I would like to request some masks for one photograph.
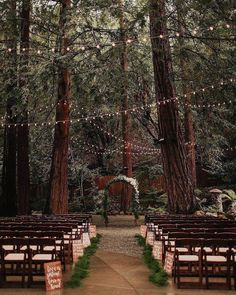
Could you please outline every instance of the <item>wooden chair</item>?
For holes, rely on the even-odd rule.
[[[177,288],[180,288],[182,286],[187,286],[194,287],[196,286],[202,288],[203,284],[202,261],[202,252],[201,250],[202,245],[201,240],[187,239],[177,239],[175,242],[176,251],[175,249],[174,270],[174,281],[177,285]],[[181,280],[187,277],[195,278],[196,282],[185,282]],[[186,253],[182,253],[178,251],[178,248],[188,248],[190,252]],[[201,249],[196,253],[193,253],[192,249],[198,247]]]
[[[24,251],[21,250],[22,245],[28,247],[28,240],[23,238],[4,238],[0,240],[0,253],[1,257],[0,280],[0,286],[3,286],[6,282],[7,284],[7,278],[10,276],[20,276],[21,278],[21,283],[22,287],[24,287],[27,268],[29,263],[29,257],[27,249]],[[12,251],[5,250],[6,246],[10,246],[12,247]]]
[[[30,287],[34,282],[33,278],[36,276],[38,277],[40,276],[44,276],[44,263],[56,261],[60,260],[61,258],[62,249],[58,250],[57,246],[56,241],[55,239],[48,239],[44,238],[46,239],[29,239],[29,261],[28,278],[28,287]],[[33,246],[37,246],[37,250],[34,250],[30,249]],[[46,250],[44,249],[47,248]]]
[[[231,289],[231,254],[232,250],[230,245],[229,247],[229,240],[217,239],[208,239],[204,240],[204,247],[210,247],[213,249],[212,253],[206,253],[203,249],[203,264],[204,274],[206,282],[206,288],[208,289],[212,286],[221,285],[225,286],[227,289]],[[220,278],[225,279],[225,283],[217,282],[212,282],[208,281],[212,278]],[[229,249],[223,254],[218,251],[219,247],[223,247]]]

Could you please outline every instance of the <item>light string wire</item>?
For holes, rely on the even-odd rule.
[[[72,124],[77,123],[84,121],[94,120],[100,118],[119,116],[125,114],[129,112],[132,114],[148,108],[161,107],[159,106],[165,105],[169,103],[176,103],[195,108],[203,108],[222,107],[233,102],[230,100],[226,102],[218,103],[212,103],[194,104],[188,103],[188,104],[180,102],[180,97],[176,97],[172,98],[162,101],[160,101],[142,106],[137,106],[130,108],[126,110],[121,110],[113,112],[103,113],[102,114],[98,113],[91,114],[87,116],[82,116],[82,117],[59,121],[49,122],[40,122],[16,123],[12,123],[8,124],[7,122],[1,122],[0,127],[5,127],[5,126],[9,128],[14,127],[28,125],[28,127],[48,126],[55,125],[60,123],[64,124],[68,123],[68,122]],[[235,78],[231,78],[226,81],[220,80],[222,81],[215,84],[216,85],[211,85],[185,94],[181,96],[185,98],[189,95],[195,95],[199,93],[205,93],[207,90],[214,89],[217,87],[219,87],[235,82]],[[12,119],[12,117],[1,116],[2,121],[8,119]],[[60,105],[61,101],[56,104]],[[77,105],[76,108],[79,108],[79,105]],[[70,111],[76,110],[75,108]],[[68,102],[63,102],[66,104]],[[53,104],[52,106],[57,106]],[[39,108],[42,110],[44,108]]]
[[[228,23],[225,23],[221,25],[213,25],[200,32],[195,28],[193,31],[189,31],[189,34],[182,34],[181,32],[177,32],[173,35],[169,34],[165,35],[161,34],[156,36],[150,36],[147,38],[143,37],[142,39],[134,38],[129,38],[124,41],[115,41],[107,43],[98,42],[97,41],[95,45],[91,45],[91,43],[80,43],[73,45],[67,46],[66,51],[69,52],[74,53],[80,50],[83,51],[94,49],[101,49],[107,47],[115,47],[121,45],[122,47],[125,42],[128,45],[145,44],[146,46],[147,41],[151,39],[180,38],[188,38],[186,39],[193,38],[206,38],[203,34],[205,32],[214,32],[219,28],[223,28],[228,30],[232,29],[233,31],[233,26]],[[54,54],[58,54],[55,47],[51,48],[44,49],[40,48],[46,46],[38,46],[38,48],[34,47],[27,48],[22,48],[21,52],[16,52],[19,54],[25,54],[25,51],[31,52],[35,52],[38,56],[45,52],[49,53],[50,52]],[[12,47],[7,47],[0,50],[0,52],[6,52],[11,53],[16,50]],[[223,40],[234,41],[235,39],[235,35],[231,35],[226,37],[222,37],[222,41]],[[220,36],[217,40],[221,38]],[[203,35],[198,34],[200,33]]]

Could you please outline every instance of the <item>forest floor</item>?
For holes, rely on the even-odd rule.
[[[0,295],[14,295],[18,294],[31,295],[43,295],[47,294],[56,295],[140,295],[212,295],[236,295],[236,291],[204,290],[181,290],[175,288],[170,280],[169,287],[158,288],[148,281],[149,272],[142,260],[141,254],[141,250],[137,244],[134,237],[136,233],[139,233],[139,227],[134,225],[134,221],[132,216],[114,216],[110,217],[110,223],[108,228],[104,227],[103,222],[100,216],[95,216],[93,221],[98,227],[98,233],[102,234],[102,239],[97,252],[91,259],[90,273],[89,277],[84,280],[81,287],[76,289],[65,289],[61,291],[56,291],[48,293],[43,291],[43,287],[40,289],[0,289]],[[140,224],[144,221],[141,218]],[[71,274],[67,273],[66,278]]]

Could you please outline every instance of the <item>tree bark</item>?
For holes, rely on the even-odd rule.
[[[29,157],[29,138],[28,115],[27,109],[28,105],[28,97],[24,97],[24,110],[19,118],[20,125],[18,125],[17,130],[17,184],[18,206],[18,215],[26,215],[30,213],[29,203],[30,191],[30,180]],[[28,82],[28,71],[29,55],[30,15],[30,0],[22,0],[21,21],[21,43],[20,47],[21,59],[19,82],[20,88],[27,86]]]
[[[167,187],[168,201],[168,212],[177,214],[180,213],[186,214],[191,213],[195,210],[195,200],[192,183],[186,155],[186,150],[180,122],[177,103],[173,99],[176,95],[176,91],[174,82],[170,46],[167,27],[167,20],[165,8],[165,0],[150,0],[150,30],[152,46],[155,87],[157,102],[161,102],[158,111],[160,136],[165,139],[161,144],[161,148],[163,160],[164,173]]]
[[[132,157],[131,140],[130,131],[131,127],[130,116],[128,109],[129,109],[129,100],[127,92],[128,67],[128,63],[127,44],[125,28],[124,9],[124,0],[119,0],[120,8],[120,39],[122,43],[120,59],[121,66],[123,75],[122,76],[122,124],[123,146],[123,174],[128,177],[132,177]],[[121,206],[122,210],[126,213],[131,204],[132,196],[132,188],[128,185],[124,183],[123,186],[123,190],[121,200]]]
[[[180,35],[179,42],[180,50],[179,54],[180,58],[180,72],[182,83],[182,90],[185,95],[184,100],[184,118],[185,136],[185,140],[187,144],[188,142],[187,149],[187,157],[192,178],[192,184],[195,189],[197,185],[196,168],[196,154],[195,145],[196,147],[195,133],[193,120],[193,116],[191,108],[191,93],[192,89],[189,81],[189,69],[188,69],[186,56],[184,51],[185,41],[183,37],[185,33],[184,22],[184,18],[185,12],[184,5],[181,0],[177,0],[178,26]]]
[[[62,61],[58,67],[58,93],[56,113],[56,119],[57,123],[55,127],[52,161],[50,179],[50,193],[49,212],[55,214],[63,214],[68,213],[68,157],[69,135],[69,128],[70,124],[69,119],[70,117],[69,112],[70,90],[70,76],[69,69],[65,61]],[[66,27],[68,19],[68,11],[71,4],[71,0],[61,0],[60,21],[60,52],[62,56],[65,56],[68,45],[68,39],[66,35]]]
[[[2,184],[3,191],[2,192],[2,196],[0,214],[2,216],[15,216],[17,213],[17,207],[16,184],[16,128],[11,125],[16,123],[13,117],[12,109],[16,102],[17,74],[17,31],[16,8],[16,0],[11,0],[9,4],[9,27],[6,32],[6,36],[9,40],[8,45],[12,50],[8,56],[9,64],[8,75],[6,81],[8,81],[6,88],[7,97],[6,114],[6,120],[4,134],[4,142],[3,161]],[[11,126],[10,128],[7,126]]]

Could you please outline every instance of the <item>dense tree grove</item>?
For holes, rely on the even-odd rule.
[[[0,60],[1,170],[1,215],[29,214],[30,209],[39,209],[57,213],[64,213],[68,211],[67,199],[96,193],[93,189],[96,176],[123,174],[140,178],[155,178],[164,173],[169,203],[169,211],[174,212],[193,212],[195,208],[194,188],[199,186],[199,174],[207,172],[215,182],[228,187],[235,185],[236,177],[236,85],[236,40],[235,29],[236,17],[232,1],[196,0],[128,0],[62,0],[58,1],[38,0],[1,0],[0,5]],[[36,203],[34,187],[42,189],[44,198]],[[124,188],[126,195],[130,195],[129,188]],[[125,200],[124,211],[129,202]],[[145,192],[152,195],[150,190]]]

